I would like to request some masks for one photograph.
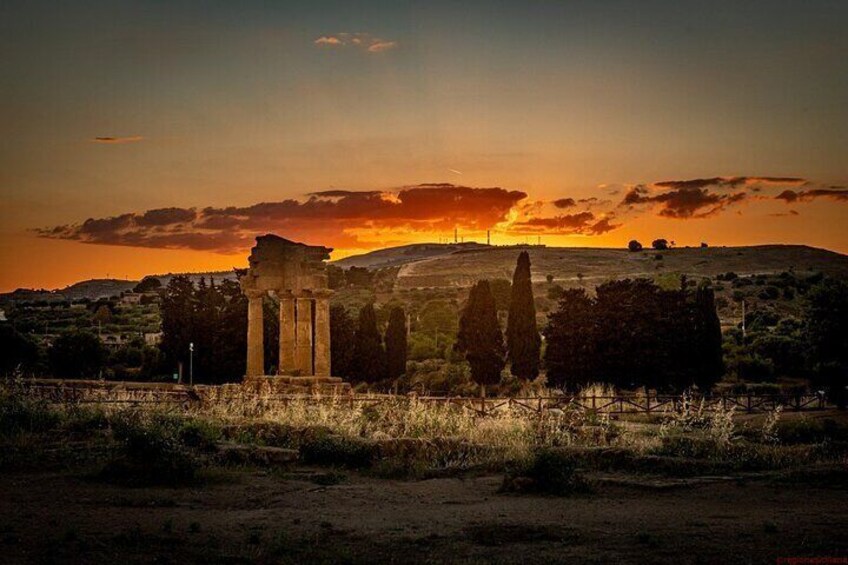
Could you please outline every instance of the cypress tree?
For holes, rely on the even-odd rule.
[[[355,322],[348,314],[346,309],[340,305],[333,305],[330,310],[331,350],[331,367],[334,375],[350,381],[355,375]]]
[[[385,376],[385,352],[383,347],[382,338],[378,329],[376,316],[373,305],[369,303],[362,307],[359,313],[358,326],[355,335],[354,361],[356,369],[355,379],[370,383],[381,381]]]
[[[538,376],[539,372],[541,340],[536,322],[536,313],[531,280],[529,253],[522,251],[519,256],[513,277],[510,300],[506,335],[508,355],[512,374],[526,380],[533,380]]]
[[[721,325],[716,308],[714,290],[705,286],[701,286],[696,290],[694,312],[694,333],[696,337],[697,365],[694,369],[695,375],[695,383],[702,392],[708,391],[721,377],[724,371]]]
[[[488,282],[482,279],[472,288],[468,301],[461,315],[455,350],[464,354],[470,366],[473,380],[481,386],[481,393],[485,395],[485,386],[499,383],[501,372],[505,365],[505,350],[502,333],[498,321],[495,301]]]
[[[395,306],[391,309],[385,336],[385,345],[387,364],[386,368],[387,372],[387,378],[391,379],[395,379],[404,374],[406,370],[407,350],[407,337],[406,318],[403,308]]]

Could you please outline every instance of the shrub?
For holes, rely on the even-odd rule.
[[[99,476],[102,480],[133,486],[161,485],[174,486],[189,484],[195,480],[199,463],[179,440],[180,423],[178,419],[164,417],[160,415],[144,415],[133,412],[121,413],[113,420],[112,431],[114,438],[120,442],[122,449],[120,454],[105,465]]]
[[[560,496],[565,496],[590,490],[589,484],[585,478],[578,470],[575,459],[566,451],[562,450],[544,448],[537,451],[523,468],[519,468],[512,476],[508,474],[504,484],[503,490],[528,490]]]
[[[308,463],[323,465],[335,465],[353,468],[366,468],[370,466],[375,458],[377,447],[375,443],[359,438],[346,437],[322,431],[303,438],[300,447],[300,454],[303,460]]]

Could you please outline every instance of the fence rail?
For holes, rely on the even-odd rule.
[[[833,407],[822,394],[761,394],[689,396],[676,395],[625,393],[613,395],[552,395],[548,396],[476,398],[472,397],[386,394],[365,394],[349,393],[336,395],[265,393],[257,396],[257,402],[264,407],[280,407],[293,402],[332,403],[354,407],[393,403],[425,403],[455,406],[485,416],[505,409],[520,410],[539,414],[549,411],[572,409],[609,414],[657,414],[679,410],[687,402],[692,409],[708,412],[733,410],[750,414],[774,411],[778,406],[787,411],[818,411]],[[237,386],[217,387],[213,385],[188,386],[165,383],[139,383],[42,379],[23,381],[22,385],[29,395],[51,403],[67,403],[148,406],[199,407],[211,400],[226,401],[229,395],[238,395],[243,399],[250,396],[251,392],[244,392]]]

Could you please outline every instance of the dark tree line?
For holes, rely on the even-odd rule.
[[[333,374],[352,382],[362,382],[373,384],[395,380],[406,372],[407,352],[407,324],[405,312],[399,307],[393,307],[390,311],[385,336],[381,334],[373,304],[368,303],[359,310],[358,318],[354,321],[343,306],[333,306],[330,311],[331,319],[331,367]]]
[[[605,382],[624,388],[645,387],[667,391],[678,391],[696,384],[702,390],[708,390],[723,374],[720,325],[715,306],[714,291],[703,285],[693,291],[686,288],[685,281],[679,290],[664,290],[647,279],[609,281],[596,288],[596,297],[589,297],[583,289],[571,289],[564,291],[558,310],[551,315],[544,333],[547,343],[545,362],[549,384],[573,391],[590,382]]]
[[[162,324],[162,341],[160,347],[164,356],[163,362],[169,372],[176,372],[179,365],[183,366],[184,380],[188,380],[189,358],[189,344],[194,343],[194,382],[217,383],[240,380],[245,371],[246,347],[247,301],[236,282],[225,280],[217,284],[213,281],[208,284],[203,279],[196,287],[187,276],[173,276],[169,282],[163,295],[161,308]],[[266,322],[266,343],[269,331],[274,325]],[[266,321],[273,322],[273,314],[266,316]]]

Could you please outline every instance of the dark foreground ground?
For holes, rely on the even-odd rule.
[[[0,479],[0,561],[7,563],[56,562],[90,563],[391,562],[472,562],[537,563],[560,562],[620,563],[775,563],[780,556],[848,557],[848,490],[843,482],[824,477],[764,478],[708,482],[627,484],[621,481],[599,484],[595,493],[566,498],[498,493],[501,476],[401,481],[372,478],[352,473],[342,475],[323,469],[300,467],[284,473],[233,469],[212,472],[203,488],[126,488],[96,483],[78,473],[34,474],[3,474]]]

